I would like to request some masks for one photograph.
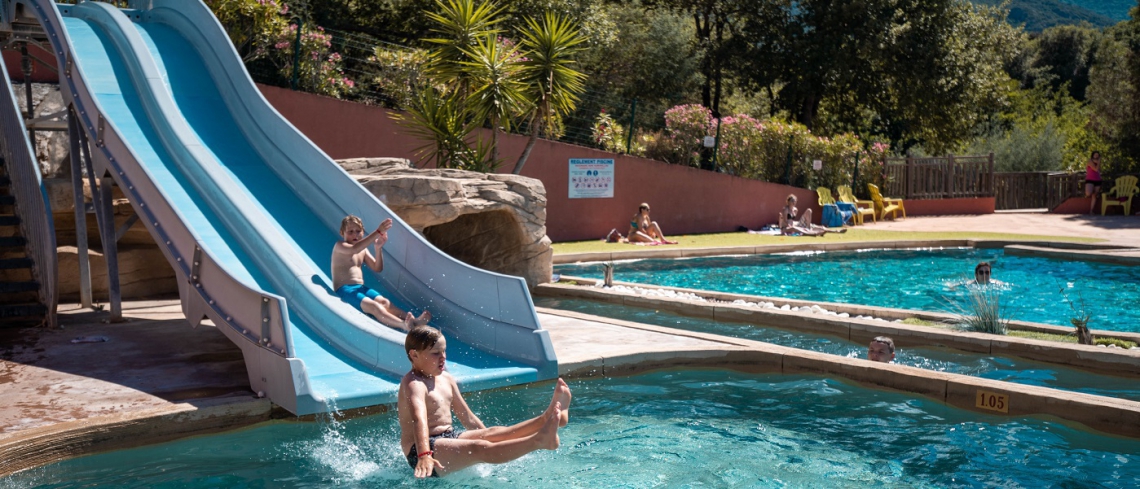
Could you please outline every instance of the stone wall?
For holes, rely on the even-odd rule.
[[[70,176],[70,143],[67,131],[36,131],[35,153],[40,164],[44,178],[61,177]],[[36,118],[66,110],[58,85],[34,83],[32,87],[32,100]],[[18,84],[14,86],[20,111],[26,112],[26,98],[23,84]],[[67,120],[61,116],[60,120]]]
[[[531,287],[551,280],[553,254],[550,240],[546,234],[546,192],[541,181],[531,178],[506,174],[489,174],[471,171],[412,168],[406,160],[397,158],[359,158],[339,161],[343,168],[412,227],[436,246],[453,257],[476,267],[524,278]]]

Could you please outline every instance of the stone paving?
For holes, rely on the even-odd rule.
[[[1134,247],[1140,247],[1140,216],[1063,215],[1040,212],[1000,212],[995,214],[962,216],[912,217],[896,220],[888,220],[866,225],[868,229],[919,232],[993,232],[1022,234],[1087,237],[1105,239],[1111,244]]]

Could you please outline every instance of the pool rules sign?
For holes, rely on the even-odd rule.
[[[568,197],[572,199],[579,198],[613,198],[614,182],[614,159],[569,159],[569,180]]]

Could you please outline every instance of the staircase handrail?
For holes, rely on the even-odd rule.
[[[0,154],[7,163],[8,173],[11,182],[9,188],[17,203],[21,232],[26,241],[26,247],[33,261],[32,275],[39,285],[38,292],[40,302],[46,307],[44,324],[50,327],[56,326],[58,302],[58,263],[55,231],[48,193],[43,181],[40,165],[35,155],[6,67],[0,62],[0,75],[4,79],[5,93],[0,95]]]

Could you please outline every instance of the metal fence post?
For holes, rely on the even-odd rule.
[[[855,155],[855,159],[854,166],[851,189],[852,188],[853,195],[857,188],[857,182],[859,170],[860,157],[861,151],[857,151]]]
[[[716,134],[714,138],[713,157],[713,170],[718,172],[719,164],[719,141],[721,130],[722,119],[719,116],[717,119],[717,129]]]
[[[295,91],[298,89],[299,79],[299,65],[301,45],[301,39],[303,28],[304,20],[299,18],[297,22],[297,31],[294,44],[293,69],[291,84],[291,89]]]
[[[627,140],[626,154],[631,154],[631,147],[635,129],[635,119],[637,104],[637,100],[636,98],[632,100],[631,107],[631,112],[628,131]]]
[[[794,133],[789,135],[788,144],[788,149],[786,163],[785,176],[784,180],[786,185],[791,185],[791,173],[792,157]]]

